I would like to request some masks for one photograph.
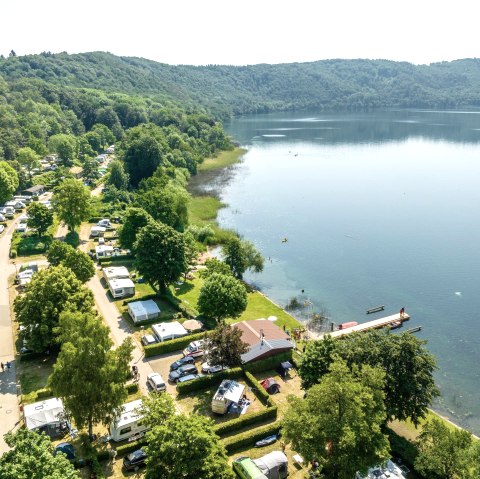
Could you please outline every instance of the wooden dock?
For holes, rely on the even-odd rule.
[[[399,321],[403,322],[409,320],[410,316],[405,313],[402,318],[398,312],[396,314],[374,320],[359,324],[355,326],[346,329],[334,331],[330,333],[326,333],[323,335],[329,334],[333,338],[338,338],[356,332],[361,332],[380,328],[385,327],[392,323],[392,322]]]

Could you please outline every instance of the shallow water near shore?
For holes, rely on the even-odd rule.
[[[228,132],[249,149],[241,162],[218,173],[199,179],[203,189],[217,194],[228,206],[220,211],[218,221],[222,227],[235,229],[259,248],[267,260],[264,273],[246,278],[279,304],[284,305],[293,297],[313,302],[312,311],[325,310],[335,323],[373,319],[384,313],[366,316],[366,309],[385,304],[384,315],[393,314],[403,306],[413,318],[403,329],[422,325],[419,337],[428,340],[428,347],[438,357],[439,371],[435,374],[443,397],[433,406],[436,410],[478,434],[480,430],[480,341],[478,333],[480,303],[478,288],[480,268],[480,224],[478,220],[480,201],[480,112],[391,111],[366,114],[281,113],[238,118],[225,125]]]

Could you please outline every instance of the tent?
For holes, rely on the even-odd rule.
[[[183,324],[183,326],[186,330],[190,332],[199,331],[203,328],[203,323],[200,321],[193,319],[189,319],[191,320],[186,320]]]
[[[54,452],[54,457],[58,453],[60,452],[66,455],[67,460],[74,460],[76,455],[75,450],[73,445],[67,442],[63,442],[65,443],[61,443],[56,446]]]
[[[266,379],[261,382],[262,387],[270,394],[275,394],[280,392],[280,384],[277,383],[274,378],[271,377]]]
[[[62,401],[58,398],[54,398],[39,402],[38,402],[24,406],[24,414],[25,426],[32,431],[44,432],[52,438],[63,436],[67,432],[69,425],[65,417],[65,413]]]
[[[160,310],[157,304],[152,300],[147,300],[145,301],[138,301],[132,302],[128,304],[128,311],[134,322],[135,323],[145,321],[156,318],[160,315]]]
[[[156,324],[152,326],[153,333],[158,339],[161,342],[168,340],[179,338],[187,335],[188,331],[177,321],[170,322],[165,322]]]
[[[290,369],[293,369],[293,365],[288,361],[287,361],[280,363],[280,364],[277,369],[277,371],[283,379],[285,379]]]
[[[288,460],[284,453],[280,451],[273,451],[258,459],[254,459],[253,461],[268,479],[285,479],[288,475]]]

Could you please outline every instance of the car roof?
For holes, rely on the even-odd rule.
[[[185,382],[196,378],[200,376],[197,374],[190,374],[185,376],[184,376],[179,379],[179,382]]]
[[[130,461],[147,455],[146,454],[142,449],[137,449],[139,450],[134,451],[127,456],[127,457]]]

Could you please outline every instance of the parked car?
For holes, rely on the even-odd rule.
[[[147,335],[143,335],[141,339],[142,344],[145,346],[156,343],[157,341],[157,340],[154,335],[149,334]]]
[[[151,387],[153,391],[158,392],[166,391],[166,386],[165,382],[160,374],[155,372],[147,375],[147,382],[150,387]]]
[[[5,227],[4,225],[0,225],[0,233],[2,233],[4,231]]]
[[[212,374],[216,373],[229,369],[228,366],[224,366],[216,365],[211,366],[207,363],[209,362],[206,362],[202,363],[201,368],[202,373],[207,374]]]
[[[177,384],[180,383],[182,383],[197,379],[203,376],[202,374],[189,374],[178,379]]]
[[[142,466],[143,468],[146,464],[147,455],[141,448],[129,454],[124,458],[123,463],[123,469],[126,471],[138,471]]]
[[[171,371],[169,375],[169,381],[173,382],[177,382],[181,377],[192,374],[197,374],[197,369],[195,365],[193,364],[187,364],[185,365],[180,367],[176,370],[175,371]]]
[[[174,371],[178,369],[178,368],[187,364],[194,364],[196,359],[192,356],[186,356],[182,358],[181,358],[174,362],[170,365],[170,371]]]
[[[108,228],[112,227],[111,226],[111,223],[109,219],[101,219],[97,224],[97,226]]]
[[[6,220],[6,219],[3,213],[0,213],[0,222],[5,222]]]
[[[204,353],[203,344],[204,344],[202,340],[198,340],[200,341],[194,341],[190,343],[188,347],[184,349],[183,354],[185,356],[199,357],[203,355]]]

